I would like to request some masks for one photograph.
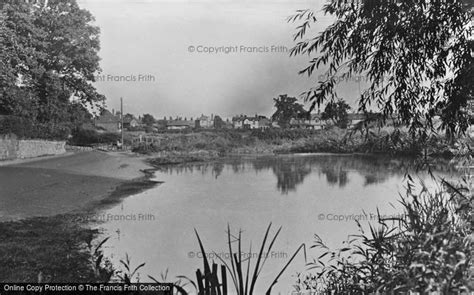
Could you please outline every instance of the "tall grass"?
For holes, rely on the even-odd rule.
[[[272,128],[264,130],[212,130],[180,134],[164,133],[154,135],[156,140],[153,144],[142,144],[134,147],[133,151],[140,153],[161,153],[168,152],[189,153],[197,151],[208,151],[213,152],[220,156],[231,154],[260,153],[299,153],[322,152],[345,153],[378,153],[396,155],[420,155],[425,151],[430,154],[440,156],[452,157],[454,148],[451,143],[445,140],[441,140],[435,133],[426,138],[418,136],[414,138],[405,130],[393,128],[343,129],[333,127],[328,129],[318,130],[294,129],[280,129]],[[467,138],[461,138],[458,142],[471,141]]]
[[[465,185],[455,186],[443,180],[437,190],[430,190],[422,182],[420,191],[415,193],[413,180],[410,176],[407,182],[406,193],[400,200],[404,213],[401,217],[391,218],[379,218],[377,224],[368,224],[368,231],[358,222],[360,233],[349,237],[341,249],[331,250],[325,245],[319,236],[315,235],[314,247],[322,253],[310,263],[308,272],[299,278],[296,285],[296,292],[310,291],[316,294],[376,294],[418,292],[422,294],[437,292],[443,294],[450,294],[469,291],[472,287],[469,281],[472,251],[473,199],[472,192],[466,189]]]
[[[221,283],[217,277],[217,272],[218,266],[215,262],[211,268],[202,242],[197,231],[196,234],[203,258],[204,270],[204,276],[200,270],[197,270],[197,283],[192,282],[196,289],[197,294],[201,295],[216,294],[227,294],[227,270],[229,273],[235,290],[238,295],[251,295],[256,294],[255,287],[262,270],[268,258],[264,253],[270,253],[277,238],[281,230],[281,226],[273,236],[270,236],[271,222],[266,231],[258,253],[256,261],[252,263],[252,255],[245,257],[246,252],[242,251],[242,232],[241,230],[235,238],[231,233],[230,225],[227,228],[227,242],[229,250],[230,260],[230,264],[214,252],[214,254],[221,262]],[[303,243],[294,253],[285,266],[284,266],[268,288],[266,294],[271,294],[272,289],[278,280],[300,251],[303,250],[306,261],[306,250]],[[250,244],[248,254],[252,253],[252,247]]]

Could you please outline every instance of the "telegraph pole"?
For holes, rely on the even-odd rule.
[[[123,99],[121,96],[120,100],[121,106],[121,147],[122,151],[124,147],[124,122],[123,117],[124,119],[123,112]]]

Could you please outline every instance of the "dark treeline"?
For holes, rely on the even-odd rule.
[[[99,35],[99,28],[90,24],[95,20],[89,12],[79,7],[75,0],[52,0],[48,1],[2,1],[0,8],[0,59],[2,65],[0,69],[0,115],[4,115],[1,133],[17,133],[26,137],[65,138],[73,129],[92,118],[86,107],[101,107],[105,97],[98,93],[92,84],[95,72],[100,71],[98,52],[100,48]]]

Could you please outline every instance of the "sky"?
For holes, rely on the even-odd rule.
[[[311,78],[297,73],[306,66],[311,57],[305,56],[289,57],[289,51],[294,44],[293,37],[297,23],[287,23],[287,18],[297,10],[309,8],[319,11],[322,7],[324,0],[213,0],[126,0],[77,0],[80,6],[90,11],[95,17],[95,23],[101,30],[101,48],[100,52],[102,72],[97,75],[95,86],[107,98],[106,103],[109,109],[120,110],[120,96],[124,101],[124,112],[138,115],[149,113],[158,118],[172,116],[193,117],[212,114],[227,118],[240,114],[254,115],[261,114],[269,116],[274,112],[273,99],[282,93],[297,97],[316,83],[324,71],[315,72]],[[356,107],[355,100],[359,93],[359,83],[353,81],[339,83],[339,95],[345,98],[352,106]],[[317,22],[310,32],[314,36],[332,23],[332,18],[318,13]]]

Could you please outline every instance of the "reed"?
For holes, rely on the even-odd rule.
[[[310,291],[314,294],[374,294],[418,292],[423,293],[453,294],[468,292],[473,285],[469,278],[472,253],[472,236],[473,198],[472,191],[467,190],[465,185],[454,185],[442,179],[437,190],[428,189],[422,182],[420,191],[415,192],[413,179],[408,177],[406,194],[399,199],[404,212],[399,217],[383,218],[379,215],[377,224],[368,223],[368,230],[358,223],[360,233],[349,237],[340,249],[330,250],[316,234],[313,247],[322,253],[311,262],[307,273],[300,276],[295,287],[297,292]]]
[[[197,284],[193,283],[199,295],[223,295],[227,294],[227,271],[230,275],[230,278],[237,294],[240,295],[251,295],[255,294],[255,287],[259,277],[267,261],[268,257],[265,253],[270,253],[281,230],[281,226],[274,235],[270,235],[271,228],[272,224],[270,223],[266,230],[255,262],[252,261],[252,255],[245,255],[242,249],[242,231],[240,231],[236,237],[232,236],[230,225],[227,226],[227,241],[230,259],[230,264],[216,253],[212,252],[222,262],[220,270],[221,276],[220,282],[217,275],[218,269],[218,265],[213,262],[211,267],[208,260],[203,244],[197,230],[195,231],[202,254],[203,258],[204,272],[198,269],[196,272]],[[281,270],[268,288],[266,294],[271,294],[272,289],[297,255],[303,249],[304,255],[306,261],[306,249],[304,244],[301,244],[286,264]],[[250,244],[248,253],[252,253],[252,246]]]

